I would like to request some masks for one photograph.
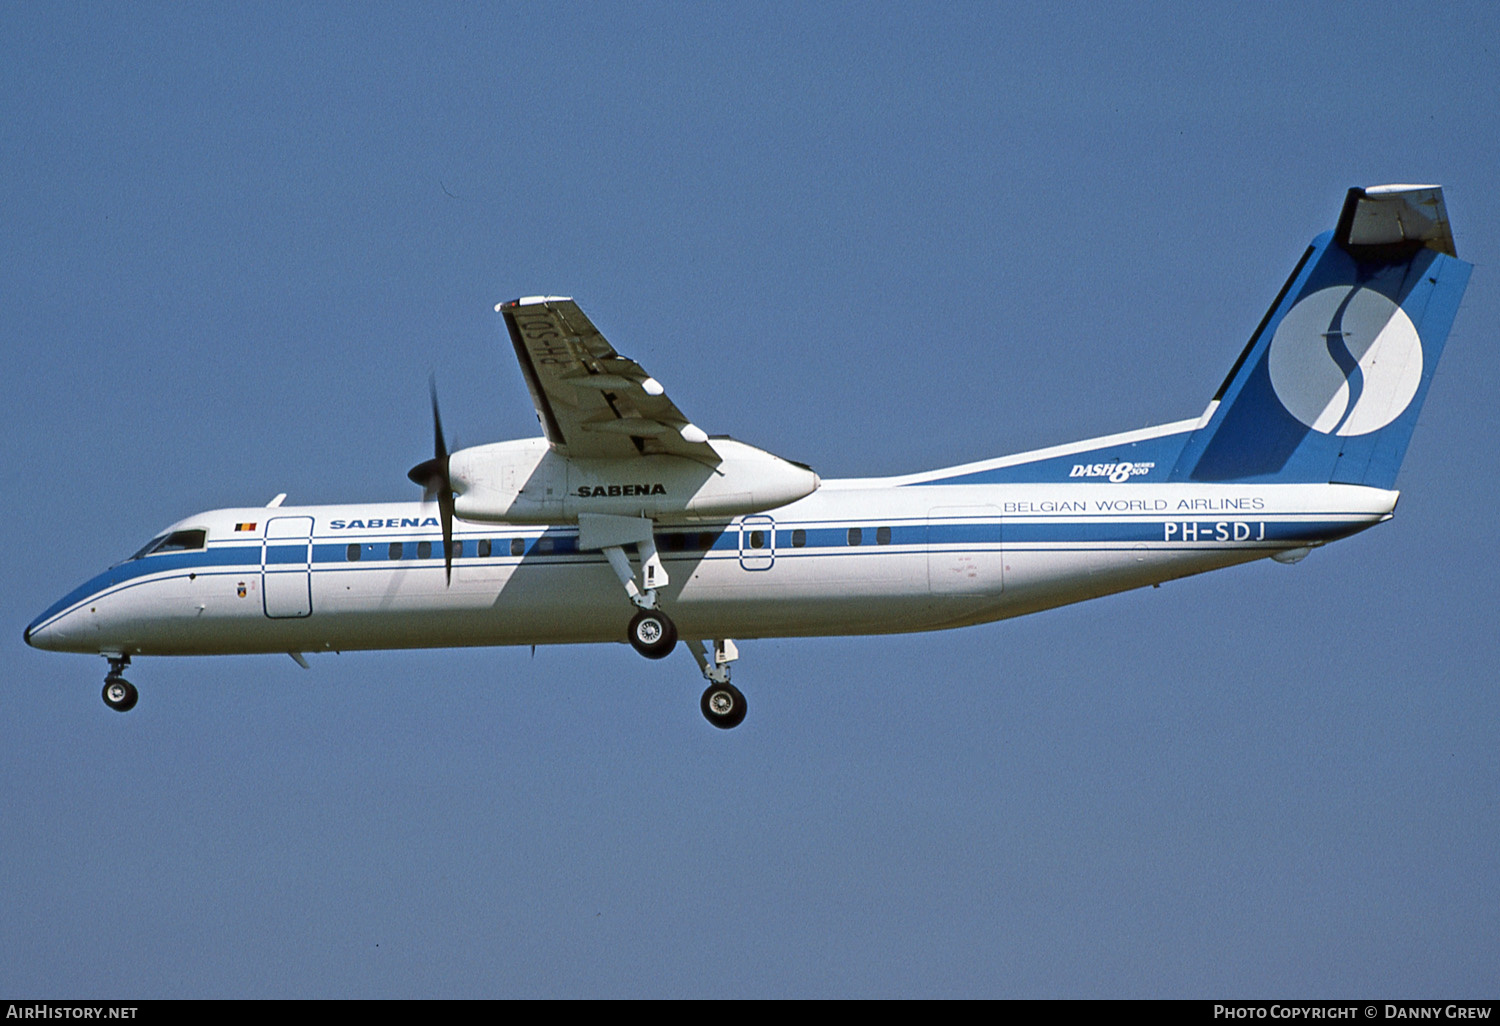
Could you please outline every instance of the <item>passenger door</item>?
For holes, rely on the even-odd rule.
[[[773,517],[761,515],[745,516],[740,523],[739,550],[740,565],[744,570],[757,571],[769,570],[775,563],[775,530]]]
[[[275,517],[267,522],[262,547],[262,590],[265,615],[271,618],[293,618],[310,616],[312,611],[311,593],[312,543],[313,517]]]

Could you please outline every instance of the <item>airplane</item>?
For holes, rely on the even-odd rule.
[[[267,505],[200,512],[171,525],[128,559],[100,573],[53,604],[25,629],[25,641],[36,648],[102,655],[109,662],[102,698],[115,711],[134,708],[139,692],[122,674],[135,656],[287,653],[306,669],[308,652],[460,646],[627,642],[645,658],[662,659],[683,643],[708,682],[699,706],[709,723],[726,730],[743,722],[747,704],[730,673],[741,639],[933,631],[995,621],[1264,558],[1295,563],[1315,548],[1389,520],[1397,504],[1396,476],[1472,268],[1457,257],[1440,186],[1390,185],[1349,190],[1335,228],[1314,238],[1203,413],[1191,419],[942,469],[891,477],[823,480],[808,466],[700,429],[638,363],[617,353],[570,297],[532,296],[497,305],[536,409],[543,436],[448,451],[434,385],[430,386],[435,454],[408,473],[425,491],[421,501],[291,507],[280,494]]]

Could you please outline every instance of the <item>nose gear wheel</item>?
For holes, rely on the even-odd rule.
[[[109,707],[120,712],[127,712],[136,705],[139,697],[137,689],[123,677],[123,672],[130,663],[130,657],[122,653],[117,655],[105,653],[110,667],[103,684],[102,698]]]
[[[102,696],[105,703],[115,710],[121,712],[127,712],[136,705],[139,697],[137,689],[130,682],[119,676],[111,675],[104,682]]]

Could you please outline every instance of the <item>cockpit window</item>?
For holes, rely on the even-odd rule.
[[[202,529],[192,529],[171,532],[155,538],[130,558],[137,559],[150,555],[171,552],[177,552],[204,549],[206,544],[206,531]]]

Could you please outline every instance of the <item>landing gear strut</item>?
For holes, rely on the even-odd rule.
[[[627,636],[632,647],[643,656],[653,659],[662,659],[675,648],[678,638],[676,626],[658,604],[658,589],[668,586],[669,578],[654,543],[653,525],[650,519],[588,514],[579,516],[581,550],[598,549],[602,551],[629,598],[638,610],[629,625]],[[625,544],[635,544],[640,561],[642,585],[637,583],[636,573],[624,548]]]
[[[107,657],[111,668],[105,677],[102,693],[103,701],[116,711],[127,712],[136,705],[139,697],[137,689],[123,677],[123,671],[129,664],[129,657],[125,655]]]
[[[672,652],[679,641],[677,627],[658,604],[658,591],[670,582],[655,544],[653,523],[649,518],[596,514],[579,514],[579,550],[601,550],[631,602],[638,608],[627,629],[628,642],[641,656],[659,660]],[[709,685],[701,697],[700,707],[706,719],[721,730],[738,726],[746,716],[746,702],[742,693],[730,683],[730,663],[739,657],[733,640],[715,639],[710,650],[706,641],[692,640],[687,644]],[[640,564],[640,581],[625,549],[633,544]]]

